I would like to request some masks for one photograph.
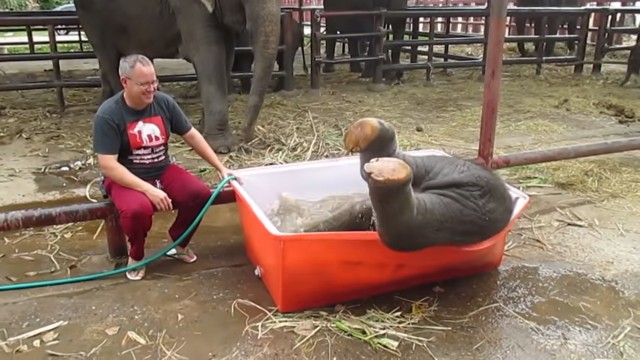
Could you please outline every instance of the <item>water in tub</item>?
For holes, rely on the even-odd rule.
[[[371,231],[375,230],[373,213],[368,194],[364,193],[355,193],[336,195],[331,195],[316,201],[312,201],[298,198],[286,193],[281,193],[274,205],[269,208],[266,215],[280,232],[290,233],[341,231]]]

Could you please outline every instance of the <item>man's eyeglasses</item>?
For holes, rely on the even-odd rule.
[[[159,80],[157,79],[154,80],[149,82],[139,82],[127,77],[130,80],[135,84],[138,86],[143,87],[141,88],[155,87],[159,84]]]

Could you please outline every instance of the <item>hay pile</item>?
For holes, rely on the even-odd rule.
[[[599,157],[591,159],[580,159],[532,165],[499,170],[505,177],[520,186],[525,187],[540,187],[553,186],[584,197],[598,198],[602,200],[615,199],[640,200],[640,173],[638,166],[640,159],[618,159],[610,157],[604,158]]]
[[[385,92],[379,93],[366,91],[367,82],[339,67],[338,73],[323,75],[323,84],[319,95],[309,90],[308,79],[302,76],[296,78],[297,95],[288,97],[271,94],[266,97],[256,131],[256,137],[248,146],[223,158],[229,168],[287,163],[347,155],[342,148],[343,130],[358,118],[372,116],[384,119],[396,126],[402,149],[437,148],[459,156],[476,156],[483,90],[483,83],[478,80],[480,70],[457,70],[451,75],[436,71],[433,84],[424,84],[424,73],[417,71],[405,73],[405,85],[391,87]],[[623,119],[630,127],[628,113],[640,114],[640,101],[631,90],[614,86],[619,80],[617,74],[598,79],[573,77],[569,68],[544,67],[544,77],[534,77],[535,66],[504,67],[497,136],[498,144],[496,152],[500,153],[562,145],[577,131],[591,127],[595,129],[619,126],[616,122]],[[0,114],[1,129],[0,142],[9,142],[19,136],[38,144],[53,144],[87,155],[91,154],[91,120],[97,104],[100,89],[68,89],[65,93],[69,108],[63,113],[57,112],[54,91],[47,90],[7,93]],[[162,88],[178,98],[190,119],[196,124],[201,120],[201,107],[196,84],[166,84]],[[208,166],[177,137],[172,138],[172,152],[184,165],[203,176],[209,173]],[[230,103],[231,126],[237,135],[241,131],[247,97],[239,96]],[[592,158],[581,162],[561,162],[559,168],[545,164],[545,175],[553,183],[566,184],[568,180],[554,177],[552,173],[574,167],[577,174],[585,163],[592,163]],[[607,176],[614,178],[623,175],[620,171],[637,180],[640,176],[622,168],[612,169]],[[620,194],[630,188],[619,183]],[[603,189],[599,183],[592,188]]]
[[[298,338],[293,350],[305,346],[315,347],[311,340],[318,334],[322,332],[330,331],[337,335],[362,341],[375,349],[380,349],[401,357],[400,345],[410,344],[413,349],[419,347],[426,351],[431,357],[435,358],[428,346],[434,339],[432,334],[451,330],[450,327],[438,324],[429,319],[434,315],[436,304],[425,299],[414,301],[396,297],[404,302],[401,306],[389,311],[385,311],[376,307],[368,309],[361,315],[356,315],[340,304],[332,311],[318,311],[312,310],[289,314],[279,313],[276,308],[268,310],[248,300],[237,299],[232,305],[232,312],[237,311],[245,315],[247,320],[247,326],[244,330],[255,334],[259,340],[273,330],[291,331],[297,334]],[[257,317],[252,318],[240,305],[244,305],[261,311],[262,317],[256,321]]]

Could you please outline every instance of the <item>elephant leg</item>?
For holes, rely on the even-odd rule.
[[[624,86],[630,79],[633,74],[637,76],[640,72],[640,58],[638,52],[640,45],[636,45],[630,52],[628,59],[626,72],[625,76],[623,80],[620,84],[620,86]]]
[[[543,29],[542,28],[542,18],[540,17],[536,17],[533,22],[534,24],[534,35],[539,36],[540,36]],[[539,41],[535,43],[534,48],[536,55],[540,54],[540,51],[542,51],[543,46],[542,42]]]
[[[547,27],[548,31],[547,30],[547,35],[557,35],[559,27],[559,17],[555,16],[548,17]],[[555,40],[547,40],[545,44],[544,53],[544,57],[549,57],[554,56],[555,52]]]
[[[517,35],[525,35],[525,33],[527,18],[522,16],[516,16],[515,18],[516,32]],[[527,55],[526,49],[523,41],[518,41],[517,43],[517,47],[521,57],[526,57]]]
[[[400,19],[395,19],[390,23],[392,28],[393,36],[393,41],[398,41],[403,40],[405,32],[406,26],[406,18],[398,18]],[[401,46],[394,46],[391,50],[391,64],[400,64]],[[399,70],[395,71],[391,71],[384,75],[386,79],[392,81],[399,81],[403,76],[403,71]]]
[[[101,91],[100,104],[122,89],[122,85],[120,83],[118,71],[119,63],[119,57],[117,51],[110,51],[96,50],[95,52],[98,60],[100,72],[101,83],[102,93]]]
[[[351,59],[355,59],[360,57],[359,46],[360,40],[355,38],[351,38],[348,40],[349,54]],[[360,73],[363,71],[361,62],[350,62],[349,64],[350,68],[350,72],[355,73]]]
[[[235,51],[235,44],[226,44],[227,58],[227,66],[231,63],[231,68],[229,71],[228,81],[232,84],[231,72],[237,72],[246,73],[252,71],[253,57],[252,53],[246,53],[236,54]],[[241,93],[243,94],[247,94],[250,92],[251,84],[251,78],[243,78],[245,77],[239,79],[240,83]]]
[[[241,63],[240,56],[236,56],[233,63],[231,72],[234,73],[241,72]],[[231,93],[235,93],[235,87],[231,77],[230,75],[227,82],[228,84],[228,92]]]
[[[375,67],[374,62],[369,61],[364,64],[364,69],[361,76],[363,78],[372,78],[374,75],[374,71]],[[378,55],[376,52],[376,43],[374,39],[368,39],[368,47],[367,56],[369,57],[373,57]]]
[[[219,154],[226,154],[231,152],[233,140],[229,127],[228,108],[228,86],[230,76],[227,65],[228,57],[225,52],[233,43],[229,45],[224,32],[211,29],[206,35],[199,38],[194,34],[187,38],[191,40],[185,45],[192,60],[197,75],[203,108],[204,116],[201,130],[208,144]]]
[[[295,59],[295,55],[297,52],[298,47],[300,48],[303,65],[303,70],[306,76],[308,73],[308,67],[306,61],[305,53],[304,51],[305,45],[304,40],[305,36],[304,33],[304,29],[302,25],[299,25],[299,35],[298,44],[300,45],[297,45],[295,50],[294,51],[294,61]]]
[[[276,57],[276,62],[278,66],[278,71],[284,71],[284,52],[278,52],[278,54]],[[284,84],[285,78],[283,77],[279,77],[274,88],[275,93],[284,89]],[[293,53],[292,57],[295,58],[295,53]],[[292,58],[291,65],[292,67],[293,65],[293,60]]]
[[[358,42],[358,48],[359,54],[364,54],[368,53],[368,47],[369,43],[368,40],[364,39],[360,39]]]
[[[567,31],[568,35],[576,35],[577,33],[577,28],[578,18],[573,17],[572,16],[567,23]],[[574,40],[568,40],[567,43],[567,48],[572,55],[575,51],[575,46],[576,44]]]
[[[335,60],[335,54],[336,38],[333,39],[326,39],[325,43],[326,59],[329,60]],[[333,35],[337,34],[336,19],[334,18],[326,18],[326,34],[333,34]],[[335,72],[335,64],[325,63],[322,70],[325,73],[331,73]]]
[[[244,77],[240,79],[241,89],[241,93],[243,94],[247,94],[250,92],[251,86],[252,78],[251,78]],[[252,66],[253,62],[252,57],[250,59],[248,58],[243,59],[242,68],[241,67],[241,72],[252,72]]]
[[[407,163],[400,159],[392,157],[382,157],[373,159],[362,166],[366,177],[375,220],[376,229],[383,244],[390,249],[397,251],[414,251],[422,248],[429,239],[422,239],[418,240],[407,236],[407,230],[415,227],[413,223],[416,215],[411,184],[413,173],[411,168]]]

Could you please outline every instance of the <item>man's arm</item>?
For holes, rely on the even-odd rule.
[[[147,192],[153,186],[133,174],[117,160],[120,148],[121,136],[114,121],[108,117],[101,115],[96,115],[93,126],[93,145],[101,172],[106,176],[122,186],[134,189],[143,192]]]
[[[182,136],[185,142],[192,147],[197,154],[204,160],[219,171],[223,171],[225,167],[212,149],[198,130],[192,127],[189,131]]]
[[[97,156],[100,169],[106,177],[110,178],[121,186],[126,187],[145,193],[149,192],[153,187],[152,185],[144,181],[132,173],[117,161],[117,155],[99,154]]]
[[[173,132],[181,136],[187,144],[191,146],[200,157],[220,172],[226,169],[225,167],[203,137],[198,130],[194,128],[180,107],[174,99],[167,95],[165,95],[169,113],[170,111]]]

